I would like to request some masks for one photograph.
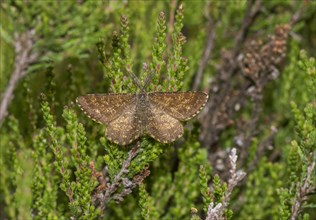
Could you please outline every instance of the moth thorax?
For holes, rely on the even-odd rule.
[[[137,113],[138,123],[143,125],[147,123],[148,111],[149,104],[148,103],[148,98],[147,94],[141,93],[140,93],[138,97],[137,107]]]
[[[138,104],[141,109],[146,109],[148,104],[147,98],[148,98],[146,94],[142,93],[139,95],[139,97]]]

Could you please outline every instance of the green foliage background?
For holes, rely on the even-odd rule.
[[[107,182],[112,183],[128,157],[130,147],[120,147],[109,142],[104,136],[105,127],[95,123],[85,116],[74,103],[77,96],[89,93],[126,92],[137,93],[137,88],[132,84],[131,71],[144,80],[153,70],[157,73],[149,86],[148,91],[190,91],[204,48],[207,34],[205,27],[209,16],[219,21],[216,27],[217,34],[212,55],[204,71],[200,89],[208,89],[219,65],[223,51],[232,49],[235,35],[241,27],[247,6],[247,0],[231,1],[60,1],[6,1],[1,2],[0,94],[4,92],[8,84],[15,65],[14,36],[29,30],[35,30],[33,50],[38,56],[37,61],[28,65],[26,76],[18,82],[6,119],[0,129],[0,219],[101,219],[204,219],[210,202],[219,203],[227,190],[226,179],[212,165],[211,156],[214,152],[199,143],[200,125],[198,121],[189,122],[184,137],[174,144],[164,145],[146,137],[142,138],[138,155],[132,160],[124,177],[131,180],[145,169],[149,169],[151,174],[121,200],[114,196],[124,192],[124,186],[120,185],[106,205],[104,215],[91,198],[99,184],[91,168],[91,161],[100,173],[107,166]],[[306,169],[316,157],[316,73],[315,66],[316,36],[316,4],[311,1],[272,1],[263,1],[263,10],[248,32],[253,38],[271,35],[277,25],[288,23],[296,10],[304,7],[304,16],[292,28],[288,45],[288,52],[280,72],[280,76],[265,88],[261,115],[265,117],[273,114],[274,124],[278,130],[273,140],[273,148],[256,158],[256,150],[265,132],[269,132],[270,128],[265,126],[262,134],[255,138],[249,150],[249,161],[257,160],[254,169],[247,171],[247,177],[234,191],[230,201],[230,206],[225,213],[226,219],[289,219],[297,191],[297,183],[303,183],[307,176]],[[301,208],[300,219],[316,219],[316,195],[310,194]],[[232,130],[222,132],[219,151],[232,147]],[[250,118],[251,112],[245,109],[240,115]],[[315,169],[312,174],[311,184],[316,185]],[[174,24],[170,24],[170,16],[175,18]]]

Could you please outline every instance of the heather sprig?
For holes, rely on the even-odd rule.
[[[114,31],[112,35],[112,49],[110,54],[107,50],[105,43],[102,41],[98,42],[97,46],[99,54],[99,61],[103,64],[104,68],[104,74],[105,78],[110,80],[110,91],[114,93],[132,92],[136,92],[136,87],[132,82],[133,64],[131,58],[131,54],[129,42],[129,24],[127,16],[121,16],[120,29],[119,31]]]
[[[315,146],[316,140],[316,132],[315,128],[316,120],[315,92],[316,84],[316,75],[315,58],[308,58],[308,57],[305,51],[300,51],[300,59],[298,62],[300,70],[307,75],[307,92],[311,98],[307,100],[304,106],[299,106],[294,102],[291,103],[295,121],[296,123],[296,128],[297,138],[291,142],[291,148],[289,160],[291,181],[288,189],[282,189],[280,192],[280,198],[282,201],[285,197],[290,202],[286,203],[283,202],[280,208],[283,219],[289,218],[292,219],[297,219],[301,214],[303,205],[308,199],[308,195],[316,190],[315,180],[316,180],[315,170],[316,156]],[[308,217],[306,213],[303,218]]]
[[[170,53],[168,57],[167,72],[167,80],[163,84],[164,89],[167,91],[178,91],[182,88],[183,84],[183,79],[185,74],[188,70],[188,60],[182,56],[182,48],[186,40],[185,36],[181,32],[183,25],[183,19],[184,9],[183,5],[180,5],[176,13],[175,19],[174,30],[171,35],[172,41],[172,47]]]
[[[88,154],[88,145],[85,131],[82,124],[78,123],[78,121],[74,111],[65,107],[63,115],[66,121],[66,126],[67,138],[70,145],[70,150],[72,161],[73,166],[75,166],[76,171],[74,172],[75,176],[75,180],[71,182],[69,186],[69,178],[64,178],[63,183],[62,189],[66,192],[70,200],[70,209],[75,215],[84,219],[89,219],[97,217],[98,211],[92,204],[91,199],[91,195],[97,185],[97,180],[92,177],[92,171],[90,168],[90,161],[91,159]]]
[[[141,215],[143,218],[144,219],[158,219],[159,217],[159,216],[155,207],[154,201],[152,197],[151,198],[146,190],[146,188],[145,184],[141,184],[139,187],[139,205],[141,209]]]
[[[33,157],[34,163],[32,185],[32,190],[33,194],[32,203],[32,213],[35,219],[41,219],[47,216],[55,216],[53,211],[56,209],[57,189],[58,183],[57,185],[58,176],[52,175],[54,169],[53,158],[53,154],[51,150],[47,146],[48,141],[44,129],[35,136],[33,146],[34,146]]]
[[[15,192],[17,188],[18,183],[17,181],[17,177],[21,171],[21,164],[18,163],[18,161],[16,149],[16,145],[11,141],[7,143],[7,148],[3,149],[0,156],[0,163],[1,167],[0,168],[1,176],[0,180],[1,184],[0,191],[3,196],[3,200],[4,204],[12,204],[9,206],[5,206],[4,210],[10,218],[17,218],[18,216],[16,202],[15,203],[16,195],[11,192]],[[15,119],[11,117],[10,120],[11,127],[14,130],[8,130],[13,133],[15,137],[20,135],[13,131],[19,131],[15,128],[18,126]]]
[[[140,172],[144,169],[151,163],[157,159],[160,155],[164,153],[165,149],[171,145],[166,145],[158,143],[153,143],[153,142],[146,139],[145,139],[141,142],[141,146],[140,151],[137,157],[132,161],[131,166],[131,171],[129,174],[130,178],[131,177]]]
[[[233,148],[229,156],[230,168],[230,175],[227,183],[223,182],[217,174],[213,178],[211,187],[209,191],[206,191],[205,186],[205,177],[206,175],[204,170],[200,168],[200,178],[201,178],[200,182],[204,182],[202,188],[203,189],[202,194],[204,202],[207,208],[206,211],[207,215],[206,218],[207,220],[218,219],[231,219],[233,212],[229,209],[229,205],[231,198],[233,189],[237,186],[238,183],[242,181],[246,174],[243,170],[237,170],[237,152],[235,148]]]
[[[203,203],[205,204],[203,209],[206,213],[207,212],[209,205],[213,200],[211,191],[208,185],[208,182],[210,178],[209,174],[210,172],[208,169],[207,171],[205,167],[201,165],[199,171],[199,177],[202,197],[203,199]]]
[[[198,198],[200,185],[198,179],[199,174],[198,171],[199,166],[202,165],[206,166],[208,163],[207,161],[205,149],[200,149],[200,144],[196,140],[196,134],[192,132],[192,134],[188,134],[187,140],[178,151],[179,163],[178,168],[174,175],[174,180],[169,188],[166,193],[172,196],[174,199],[173,203],[170,206],[170,210],[166,217],[167,218],[182,218],[185,216],[187,216],[196,199]]]
[[[166,64],[164,55],[166,54],[165,52],[167,47],[166,42],[166,29],[167,29],[166,25],[165,16],[164,12],[160,12],[160,13],[157,20],[156,27],[156,35],[152,50],[152,62],[150,63],[151,67],[149,69],[145,69],[145,71],[143,75],[143,80],[145,80],[148,75],[153,74],[151,81],[154,83],[150,84],[149,88],[152,92],[156,90],[160,91],[161,89],[159,86],[159,84],[161,76],[164,76],[163,72],[165,69]]]
[[[69,169],[68,171],[69,162],[65,156],[65,148],[62,148],[62,139],[61,137],[63,132],[64,131],[56,126],[56,122],[51,112],[51,109],[45,95],[41,93],[41,108],[43,116],[45,123],[45,127],[44,131],[47,138],[47,142],[49,145],[50,150],[48,152],[53,155],[52,161],[54,166],[54,170],[56,170],[59,175],[56,175],[54,180],[55,184],[52,186],[56,187],[60,184],[63,179],[64,184],[61,184],[61,188],[65,191],[68,186],[64,186],[65,183],[69,184],[69,180],[70,176]],[[40,153],[43,153],[43,145],[42,147],[39,141],[38,146],[39,151],[37,153],[39,158],[41,157]],[[56,189],[49,193],[57,193],[57,189]],[[53,210],[56,209],[56,202],[53,205]],[[48,162],[49,160],[43,161]],[[41,139],[41,136],[38,137]],[[33,184],[37,184],[36,182]],[[57,201],[56,200],[51,201]]]
[[[271,207],[271,204],[280,204],[277,195],[279,188],[283,187],[284,181],[278,177],[286,170],[283,164],[269,162],[266,157],[262,157],[258,163],[255,170],[248,174],[247,175],[247,180],[244,200],[242,205],[250,208],[243,209],[239,215],[241,219],[246,218],[249,216],[256,216],[260,219],[268,218],[266,216],[276,216],[279,212],[277,205]],[[273,188],[269,187],[273,184]],[[266,196],[259,196],[264,195]]]
[[[51,109],[45,95],[41,93],[41,107],[43,115],[44,120],[46,125],[45,131],[49,137],[50,147],[52,151],[54,154],[56,160],[54,163],[55,166],[57,171],[62,175],[63,175],[65,171],[68,166],[68,162],[65,159],[65,150],[62,146],[61,137],[62,130],[56,126],[56,123],[52,114],[51,113]]]
[[[104,161],[107,165],[107,171],[111,180],[113,180],[116,174],[118,173],[122,163],[127,156],[126,151],[127,150],[118,148],[116,144],[110,143],[110,142],[105,139],[107,138],[102,137],[100,140],[101,143],[104,147],[106,151],[106,153],[103,158],[104,158]]]

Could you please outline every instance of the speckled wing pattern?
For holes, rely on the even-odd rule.
[[[125,111],[121,113],[121,115],[109,123],[106,129],[106,135],[109,140],[117,144],[122,145],[126,145],[139,138],[142,133],[142,126],[139,122],[139,120],[136,113],[136,104],[134,103],[126,107]]]
[[[76,101],[80,108],[93,120],[103,124],[107,124],[121,115],[125,110],[128,106],[135,102],[136,94],[87,94],[89,95],[79,96]]]
[[[149,96],[150,103],[158,107],[166,113],[175,118],[181,121],[186,121],[197,115],[201,111],[205,105],[208,98],[207,94],[203,92],[172,92],[170,93],[150,93]]]
[[[164,143],[170,143],[174,141],[183,135],[183,126],[180,122],[180,121],[176,119],[169,115],[157,106],[151,104],[149,108],[148,121],[148,123],[146,127],[146,133],[153,138],[158,141]]]
[[[144,132],[156,140],[163,143],[170,143],[183,135],[183,125],[179,122],[188,120],[198,114],[204,106],[208,98],[207,94],[202,92],[175,92],[173,93],[124,94],[92,94],[78,97],[77,102],[83,111],[92,119],[100,123],[107,124],[106,135],[109,140],[120,145],[126,145],[140,137]],[[141,99],[145,95],[147,99]]]
[[[183,125],[179,122],[188,120],[198,114],[202,109],[205,105],[208,98],[208,94],[201,92],[173,92],[169,93],[149,93],[149,106],[148,123],[146,129],[146,133],[158,141],[164,143],[169,143],[174,141],[183,135]]]

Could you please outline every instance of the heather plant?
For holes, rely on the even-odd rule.
[[[1,15],[0,81],[0,219],[239,219],[316,219],[315,205],[316,177],[316,93],[315,36],[316,4],[312,1],[269,1],[255,0],[223,1],[76,1],[9,1],[0,2]],[[149,83],[145,92],[173,92],[194,90],[207,92],[210,97],[200,115],[186,123],[183,137],[170,144],[162,144],[145,135],[128,146],[120,146],[109,141],[105,136],[105,126],[96,123],[85,116],[75,104],[76,97],[90,93],[140,93],[140,87],[134,84],[136,76],[142,84]]]

